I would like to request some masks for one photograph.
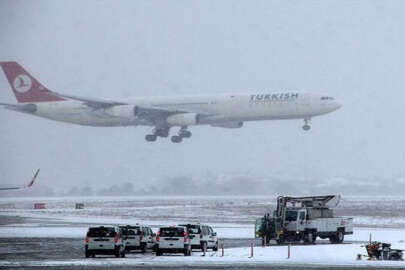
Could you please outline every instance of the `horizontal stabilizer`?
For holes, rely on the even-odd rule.
[[[0,103],[0,106],[4,106],[7,109],[21,112],[28,113],[32,113],[36,112],[37,108],[36,104],[14,104]]]

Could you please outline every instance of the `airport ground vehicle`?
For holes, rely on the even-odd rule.
[[[397,261],[399,260],[403,260],[403,254],[404,250],[398,249],[393,249],[391,248],[391,244],[387,243],[376,242],[372,242],[367,245],[365,245],[365,246],[367,253],[367,257],[369,257],[369,259],[382,260],[393,260]],[[357,255],[360,256],[362,255]]]
[[[169,227],[161,227],[158,232],[156,238],[156,256],[160,256],[164,253],[182,253],[186,256],[190,256],[192,251],[191,252],[191,247],[190,240],[188,235],[187,228],[183,226],[171,226]]]
[[[192,249],[201,249],[202,251],[206,250],[211,249],[214,251],[218,251],[218,244],[217,233],[213,231],[212,227],[208,226],[209,225],[197,224],[182,224],[178,226],[183,226],[187,228],[189,237],[190,238],[191,246]]]
[[[125,241],[124,243],[122,232],[120,228],[115,226],[107,227],[102,226],[98,227],[90,227],[86,235],[85,254],[86,258],[90,257],[90,256],[94,257],[99,254],[104,255],[114,255],[118,258],[119,257],[125,257]]]
[[[154,234],[149,226],[146,226],[137,224],[137,225],[120,226],[123,236],[125,244],[125,249],[128,253],[133,250],[138,250],[145,254],[147,249],[153,249],[155,245]]]
[[[280,244],[285,242],[302,241],[306,243],[314,243],[317,237],[324,239],[329,238],[331,243],[342,243],[344,239],[344,235],[353,234],[353,218],[334,217],[333,210],[328,207],[336,207],[340,200],[340,196],[336,195],[328,195],[326,196],[292,197],[284,196],[279,196],[277,200],[277,207],[272,216],[268,213],[261,218],[256,220],[255,227],[255,236],[262,238],[264,243],[269,243],[270,240],[275,240]]]

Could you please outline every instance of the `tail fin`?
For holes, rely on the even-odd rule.
[[[40,83],[33,77],[22,67],[16,62],[0,62],[0,66],[1,66],[16,97],[16,98],[19,103],[36,102],[64,101],[63,98],[55,95],[48,89]]]
[[[34,183],[34,182],[36,179],[39,173],[40,169],[37,169],[37,170],[30,182],[26,185],[23,187],[27,188],[31,187]]]

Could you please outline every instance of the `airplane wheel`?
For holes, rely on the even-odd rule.
[[[190,138],[192,134],[190,131],[186,130],[182,131],[181,131],[179,135],[180,136],[184,138]]]
[[[158,136],[151,134],[149,134],[145,136],[145,140],[151,142],[156,141],[157,137]]]
[[[182,137],[178,136],[172,136],[171,139],[172,142],[175,143],[180,143],[182,141]]]
[[[169,136],[169,132],[168,131],[164,131],[160,133],[160,136],[164,138],[167,138]]]
[[[304,131],[306,131],[310,130],[311,126],[310,128],[310,125],[305,125],[302,127]]]
[[[169,136],[169,129],[154,129],[153,134],[153,135],[158,136],[165,138]]]

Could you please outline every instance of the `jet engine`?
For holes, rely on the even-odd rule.
[[[172,115],[168,117],[167,117],[166,121],[169,125],[174,126],[184,126],[195,125],[199,123],[199,115],[196,113],[180,113]]]
[[[237,128],[241,128],[243,126],[243,122],[239,122],[233,121],[235,122],[227,122],[221,123],[211,124],[211,126],[216,127],[229,128],[233,129]]]

